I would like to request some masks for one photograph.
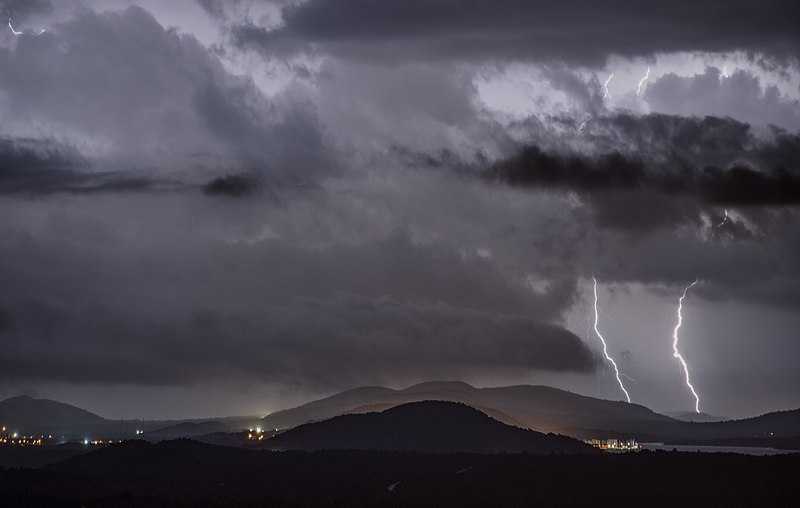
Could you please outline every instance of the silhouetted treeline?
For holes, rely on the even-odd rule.
[[[302,452],[269,452],[212,446],[184,439],[156,444],[135,441],[113,445],[41,470],[0,470],[0,499],[4,506],[207,506],[211,505],[264,506],[330,505],[347,506],[427,505],[452,506],[720,506],[797,506],[800,501],[800,455],[762,457],[726,454],[643,452],[620,455],[426,454],[352,451]]]

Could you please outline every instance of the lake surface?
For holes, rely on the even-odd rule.
[[[652,450],[657,450],[687,452],[720,453],[734,453],[763,456],[764,455],[776,455],[783,454],[800,453],[798,450],[787,450],[765,447],[748,447],[726,446],[711,446],[689,445],[675,445],[660,443],[640,443],[643,449]]]

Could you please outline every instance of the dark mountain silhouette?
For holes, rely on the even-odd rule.
[[[505,423],[547,433],[559,433],[580,439],[597,438],[635,438],[641,441],[663,441],[676,443],[689,440],[705,440],[725,438],[780,437],[795,437],[800,429],[800,410],[771,413],[749,419],[712,422],[687,422],[656,413],[642,405],[593,398],[550,387],[525,385],[493,388],[476,388],[462,382],[431,382],[421,384],[402,390],[374,387],[353,390],[269,415],[263,419],[263,426],[275,428],[289,427],[311,421],[325,420],[341,414],[370,412],[384,410],[402,404],[424,400],[437,400],[459,402],[476,408]]]
[[[699,413],[692,411],[682,412],[668,413],[669,416],[678,420],[682,421],[703,423],[708,422],[717,422],[730,420],[730,418],[720,417],[701,412]]]
[[[264,428],[282,429],[294,427],[304,423],[327,419],[352,410],[357,407],[365,405],[369,401],[379,401],[395,391],[388,388],[380,387],[362,387],[343,392],[329,397],[310,402],[294,408],[273,413],[266,416],[262,420]]]
[[[579,441],[565,436],[549,435],[504,424],[469,406],[458,403],[439,401],[421,401],[402,405],[377,413],[341,415],[326,421],[306,424],[285,432],[265,441],[265,447],[275,450],[361,450],[406,451],[433,453],[596,453],[595,449]]]
[[[129,439],[139,435],[136,430],[146,430],[145,438],[162,440],[183,437],[194,437],[212,433],[229,432],[250,428],[260,424],[260,416],[199,419],[153,421],[133,420],[115,420],[107,419],[80,408],[52,400],[31,398],[27,396],[16,396],[0,402],[0,425],[6,426],[9,432],[18,432],[22,434],[52,434],[63,440],[82,440],[86,438],[121,439]]]
[[[154,430],[143,434],[144,439],[155,439],[162,440],[203,436],[209,434],[227,432],[231,430],[226,424],[220,421],[206,421],[202,422],[184,422],[174,425]]]
[[[800,409],[773,413],[741,420],[689,422],[658,414],[641,405],[593,398],[545,386],[516,386],[480,389],[461,382],[430,382],[400,390],[378,387],[359,388],[268,415],[262,419],[255,417],[235,417],[166,421],[110,420],[76,407],[50,400],[16,397],[0,402],[0,424],[24,434],[54,434],[60,441],[81,440],[86,438],[129,439],[137,436],[136,430],[145,429],[144,438],[159,440],[210,435],[219,435],[251,428],[285,429],[309,422],[326,420],[339,415],[383,411],[406,403],[430,400],[459,402],[471,406],[508,425],[549,433],[564,434],[578,439],[599,438],[635,438],[642,442],[657,441],[679,444],[719,439],[792,438],[800,434]],[[224,442],[239,442],[236,438]]]
[[[530,386],[526,385],[494,388],[476,388],[462,382],[432,382],[416,385],[401,391],[377,387],[352,390],[291,409],[277,412],[264,418],[264,426],[272,428],[287,428],[311,421],[324,420],[344,413],[358,413],[384,409],[405,403],[426,400],[436,400],[460,402],[479,409],[508,424],[526,427],[542,432],[568,433],[575,428],[623,428],[656,422],[676,422],[670,418],[656,413],[641,405],[592,398],[545,386]]]
[[[26,396],[16,396],[0,402],[0,422],[10,430],[14,429],[27,432],[37,432],[41,429],[47,429],[71,426],[88,426],[102,424],[106,422],[104,418],[83,409],[63,403],[45,399],[36,399]]]

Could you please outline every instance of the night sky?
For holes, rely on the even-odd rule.
[[[678,298],[697,279],[684,301],[679,346],[704,413],[739,418],[800,406],[800,5],[795,0],[549,1],[492,0],[0,0],[0,84],[0,398],[21,394],[57,399],[115,418],[172,418],[264,413],[364,384],[401,388],[420,381],[459,379],[479,386],[545,384],[615,401],[625,399],[594,329],[592,276],[598,281],[599,327],[633,402],[664,412],[694,410],[695,402],[672,350]]]

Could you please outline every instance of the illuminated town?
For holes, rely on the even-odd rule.
[[[11,446],[39,446],[48,445],[63,444],[68,441],[62,435],[59,440],[51,434],[46,435],[29,435],[22,433],[9,431],[6,426],[2,426],[0,433],[0,445]],[[79,442],[85,445],[105,445],[112,444],[116,442],[122,442],[122,440],[104,439],[95,439],[85,438],[82,440],[73,440],[70,442]],[[140,436],[141,432],[137,430],[136,434]]]
[[[274,432],[270,430],[266,430],[261,428],[254,429],[248,429],[247,437],[248,441],[262,441],[269,438],[273,437],[279,433],[279,429],[274,429]]]
[[[10,433],[4,425],[0,434],[0,445],[27,446],[39,446],[53,439],[52,435],[45,436],[41,435],[40,436],[30,435],[21,435],[17,432]]]
[[[641,449],[641,445],[636,440],[632,439],[623,440],[617,439],[590,439],[588,440],[584,440],[584,442],[594,447],[608,452],[615,453],[637,451]]]

